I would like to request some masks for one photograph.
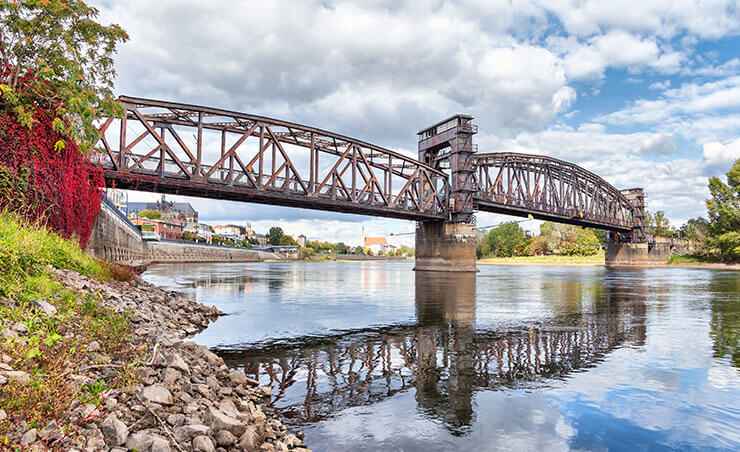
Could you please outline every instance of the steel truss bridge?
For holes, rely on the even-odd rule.
[[[343,135],[282,120],[214,108],[123,96],[118,99],[126,111],[121,118],[108,117],[100,127],[99,152],[91,161],[102,168],[108,187],[287,206],[422,221],[454,221],[453,213],[463,208],[563,222],[627,233],[635,227],[634,206],[625,195],[598,176],[575,165],[544,156],[507,153],[473,154],[466,160],[467,168],[439,165],[445,156],[434,163],[425,163],[410,156]],[[478,128],[462,119],[446,129],[474,134]],[[473,203],[456,202],[463,193],[472,196]],[[463,184],[460,177],[468,175]]]

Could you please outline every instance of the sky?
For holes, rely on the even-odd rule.
[[[416,131],[459,112],[473,115],[480,131],[474,138],[481,152],[518,152],[548,155],[578,164],[620,188],[644,187],[649,211],[664,210],[676,227],[689,218],[706,215],[707,177],[724,175],[740,155],[740,5],[735,0],[511,1],[475,0],[454,2],[417,0],[204,2],[199,0],[93,1],[103,23],[119,23],[131,36],[120,48],[116,62],[116,94],[211,106],[292,121],[340,133],[412,155],[416,154]],[[292,235],[305,234],[308,238],[358,244],[363,236],[413,232],[414,222],[263,205],[172,196],[192,203],[203,222],[250,224],[260,233],[276,224]],[[478,225],[495,224],[508,218],[480,212]],[[153,200],[160,195],[130,192],[130,200]],[[396,235],[390,242],[413,244],[413,235]],[[532,221],[522,226],[536,230],[539,223]]]

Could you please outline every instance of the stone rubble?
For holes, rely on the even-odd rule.
[[[65,451],[123,451],[154,452],[187,451],[222,452],[228,451],[271,452],[283,451],[310,452],[302,441],[288,432],[287,428],[262,409],[261,403],[269,401],[270,387],[259,387],[258,381],[247,377],[243,372],[229,369],[221,358],[206,348],[184,338],[202,330],[222,313],[218,309],[200,304],[137,279],[132,282],[103,284],[86,278],[72,271],[53,270],[66,286],[99,293],[104,303],[118,311],[130,310],[133,332],[147,348],[148,361],[140,368],[140,382],[128,392],[106,391],[100,406],[78,404],[76,408],[83,429]],[[45,450],[43,440],[60,434],[54,423],[39,431],[21,425],[17,430],[22,443],[33,450]],[[0,369],[0,376],[7,378],[24,378],[22,374],[9,369]],[[100,353],[101,344],[91,343],[86,350],[93,355]],[[103,377],[112,370],[103,367],[98,371]],[[99,362],[105,362],[106,356],[96,356]],[[39,304],[39,309],[47,310],[46,306]]]

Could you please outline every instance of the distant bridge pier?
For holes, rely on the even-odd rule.
[[[477,133],[477,126],[472,124],[473,116],[458,114],[438,123],[419,132],[419,161],[449,174],[448,221],[419,221],[416,231],[415,252],[416,263],[414,270],[419,271],[476,272],[476,238],[474,214],[474,196],[478,188],[475,179],[475,162],[474,157],[477,147],[473,145],[472,136]]]
[[[644,190],[640,188],[634,188],[621,191],[633,206],[633,226],[631,232],[626,234],[610,231],[607,235],[608,242],[606,246],[605,261],[606,266],[646,266],[666,264],[670,260],[671,250],[670,243],[657,243],[653,237],[646,233],[644,224],[646,203]]]

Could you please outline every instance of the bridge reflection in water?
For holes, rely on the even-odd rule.
[[[355,331],[328,337],[303,339],[282,345],[238,351],[220,350],[220,354],[231,368],[242,368],[249,375],[273,385],[272,406],[280,411],[290,424],[298,425],[323,420],[345,408],[377,403],[400,392],[413,390],[418,407],[425,415],[442,421],[453,433],[463,434],[474,419],[473,395],[476,391],[506,388],[535,388],[595,365],[615,348],[626,345],[643,346],[645,338],[645,306],[631,281],[615,279],[599,287],[591,311],[579,310],[541,323],[503,330],[492,330],[476,323],[476,279],[474,274],[432,274],[416,273],[416,324]]]

